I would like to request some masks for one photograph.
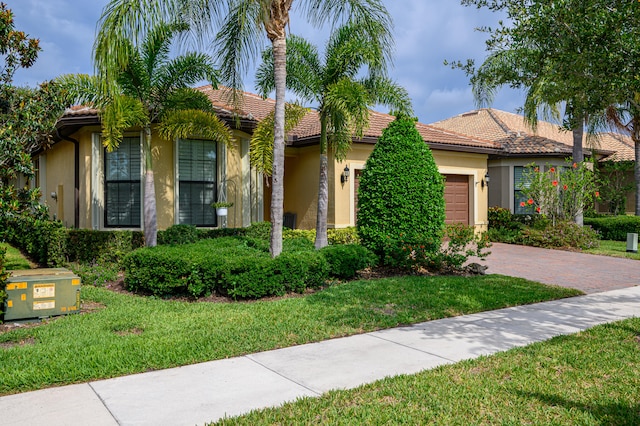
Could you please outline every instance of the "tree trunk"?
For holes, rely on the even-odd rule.
[[[575,124],[572,129],[573,141],[573,147],[572,152],[573,162],[580,163],[584,161],[583,146],[584,124],[583,118],[578,121],[577,119]],[[584,222],[583,211],[585,206],[581,206],[583,207],[577,209],[574,218],[574,222],[580,226],[582,226]]]
[[[327,136],[327,124],[325,115],[322,111],[320,116],[321,124],[320,147],[320,159],[319,182],[318,197],[315,248],[320,249],[328,245],[327,228],[328,202],[328,158],[327,153],[328,149]]]
[[[153,170],[151,144],[151,129],[148,125],[144,130],[145,134],[145,144],[144,148],[145,164],[144,196],[143,205],[144,234],[145,246],[152,247],[157,245],[157,213],[155,193],[154,174]]]
[[[282,252],[282,234],[284,203],[284,155],[285,143],[284,139],[285,109],[286,71],[286,42],[285,33],[272,40],[274,67],[275,93],[274,135],[272,181],[271,216],[272,229],[270,239],[270,252],[273,259]]]

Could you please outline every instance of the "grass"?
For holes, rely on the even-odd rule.
[[[602,240],[599,247],[591,249],[585,250],[583,252],[593,254],[602,255],[640,260],[640,253],[626,253],[626,241],[622,241]]]
[[[0,247],[2,247],[7,250],[5,258],[6,259],[5,268],[9,270],[29,269],[32,267],[28,260],[21,254],[19,250],[6,243],[0,243]]]
[[[446,366],[414,375],[389,378],[352,390],[330,392],[319,398],[305,398],[278,408],[253,412],[243,417],[219,420],[218,425],[328,424],[336,425],[363,424],[480,425],[550,424],[611,425],[640,425],[640,318],[599,326],[572,336],[565,336],[487,357]]]
[[[105,378],[235,356],[440,318],[578,295],[578,290],[547,286],[522,279],[495,275],[471,277],[420,277],[416,276],[356,281],[332,287],[312,295],[249,303],[194,303],[146,298],[111,292],[103,288],[84,286],[82,290],[83,305],[104,306],[91,313],[67,316],[38,327],[16,329],[0,334],[0,395],[27,391],[47,387]]]

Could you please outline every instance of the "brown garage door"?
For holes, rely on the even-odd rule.
[[[445,179],[445,200],[446,206],[445,210],[446,214],[446,218],[445,222],[448,224],[457,223],[469,224],[469,180],[467,175],[444,175]]]

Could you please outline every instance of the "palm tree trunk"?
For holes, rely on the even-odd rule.
[[[320,249],[328,245],[327,228],[328,202],[328,160],[327,153],[328,149],[327,138],[327,122],[325,114],[321,113],[320,119],[321,123],[320,148],[320,160],[319,181],[316,228],[316,236],[315,245],[316,249]]]
[[[284,139],[285,107],[286,73],[286,41],[285,34],[272,39],[274,62],[275,95],[274,134],[273,158],[272,181],[271,216],[272,228],[270,238],[270,252],[273,259],[282,252],[282,234],[284,203],[284,150],[285,146]]]
[[[144,196],[143,205],[144,234],[145,246],[152,247],[157,245],[157,213],[155,193],[154,173],[153,170],[151,144],[151,130],[150,126],[146,126],[144,130],[145,134],[145,144],[144,148],[145,164]]]
[[[581,119],[580,124],[576,124],[572,130],[573,138],[573,148],[572,155],[574,163],[580,163],[584,161],[583,146],[583,138],[584,130],[582,121]],[[574,221],[577,225],[582,226],[584,222],[583,209],[584,205],[582,208],[577,208],[576,213],[574,217]]]

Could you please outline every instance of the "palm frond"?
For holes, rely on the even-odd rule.
[[[166,92],[178,88],[182,88],[191,86],[203,80],[207,81],[216,89],[219,79],[218,71],[215,68],[213,59],[207,54],[191,52],[179,56],[167,62],[157,69],[154,75],[153,85]]]
[[[65,74],[56,78],[54,82],[67,92],[69,98],[70,106],[76,104],[92,106],[98,109],[102,108],[108,101],[100,92],[100,86],[98,80],[95,76],[90,76],[86,74]]]
[[[103,129],[102,132],[103,142],[108,151],[112,151],[118,147],[122,139],[125,130],[138,126],[144,126],[150,123],[146,108],[138,99],[126,96],[118,96],[106,105],[100,114]]]
[[[369,34],[371,38],[376,38],[380,41],[386,60],[391,62],[391,54],[393,50],[393,39],[392,35],[393,27],[393,22],[391,17],[381,0],[306,0],[303,4],[303,10],[313,25],[321,25],[328,23],[335,27],[346,22],[355,23],[361,27],[365,33]]]
[[[159,131],[161,136],[168,140],[194,138],[201,138],[222,143],[230,147],[234,147],[234,140],[230,128],[213,113],[204,111],[197,109],[170,110],[160,118]]]
[[[407,90],[396,82],[386,77],[374,76],[362,80],[361,84],[365,87],[371,98],[372,103],[389,107],[394,115],[402,115],[412,117],[414,113],[412,105],[412,101]]]
[[[213,106],[207,95],[202,92],[192,88],[181,88],[173,91],[164,99],[163,106],[163,115],[167,114],[170,111],[187,110],[191,110],[195,109],[210,113],[215,113]]]
[[[254,131],[250,143],[250,161],[252,166],[259,172],[270,177],[272,173],[273,159],[274,129],[274,113],[273,111],[262,120],[260,122]],[[287,103],[285,107],[285,135],[296,127],[309,110],[296,103]]]

